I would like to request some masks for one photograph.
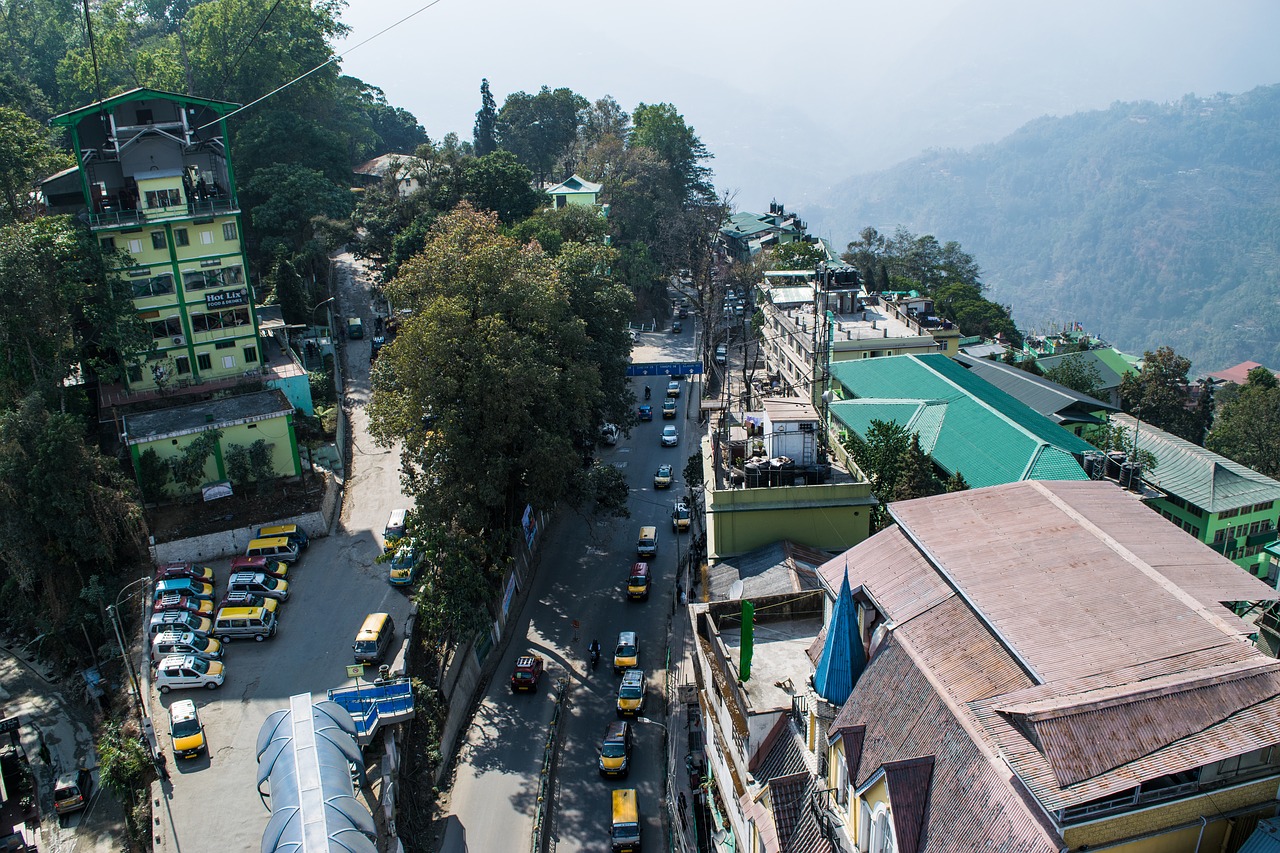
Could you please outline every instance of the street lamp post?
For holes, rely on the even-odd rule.
[[[314,319],[315,313],[316,310],[325,305],[335,301],[336,297],[332,296],[317,303],[311,307],[308,313],[308,319]],[[329,324],[330,330],[332,327],[332,321],[330,320]],[[326,313],[331,316],[331,311]]]
[[[121,650],[121,654],[129,680],[143,720],[149,722],[149,717],[134,668],[128,652],[119,618],[118,610],[121,600],[130,589],[140,583],[144,583],[149,579],[145,576],[128,584],[120,591],[114,604],[107,606],[107,613]]]

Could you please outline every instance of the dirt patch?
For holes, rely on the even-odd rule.
[[[317,472],[303,480],[279,481],[255,494],[238,494],[205,503],[197,497],[191,500],[147,508],[147,521],[158,544],[243,527],[267,523],[284,518],[320,510],[329,473]]]

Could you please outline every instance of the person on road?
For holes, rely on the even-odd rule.
[[[591,666],[594,669],[599,660],[601,648],[597,639],[593,638],[589,646],[589,654]]]
[[[651,398],[651,391],[650,386],[646,385],[644,389],[644,398],[647,400]]]

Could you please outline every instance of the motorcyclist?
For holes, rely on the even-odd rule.
[[[598,662],[601,650],[598,640],[593,638],[588,649],[591,661],[591,664],[593,668]]]

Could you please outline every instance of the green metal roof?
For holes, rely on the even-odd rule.
[[[53,117],[49,123],[54,126],[71,126],[84,116],[106,110],[111,111],[116,105],[132,101],[151,100],[169,100],[209,108],[223,116],[241,105],[235,103],[209,99],[159,90],[140,88],[136,88]]]
[[[1102,382],[1101,390],[1109,390],[1119,386],[1125,373],[1138,372],[1137,368],[1127,360],[1125,356],[1113,348],[1105,348],[1076,353],[1068,353],[1036,358],[1036,364],[1043,372],[1061,364],[1064,360],[1082,355],[1086,363],[1094,366],[1098,371]]]
[[[831,366],[832,377],[856,398],[831,404],[830,413],[862,438],[873,420],[893,421],[920,435],[921,446],[946,473],[960,471],[971,486],[979,487],[1033,479],[1087,479],[1075,456],[1094,450],[1092,446],[940,354],[908,355],[838,362]]]
[[[1210,513],[1216,513],[1269,501],[1280,501],[1280,482],[1188,441],[1160,430],[1144,422],[1139,427],[1132,415],[1116,414],[1111,417],[1112,422],[1127,429],[1129,441],[1136,435],[1138,449],[1150,452],[1157,460],[1156,469],[1142,472],[1144,480]]]

